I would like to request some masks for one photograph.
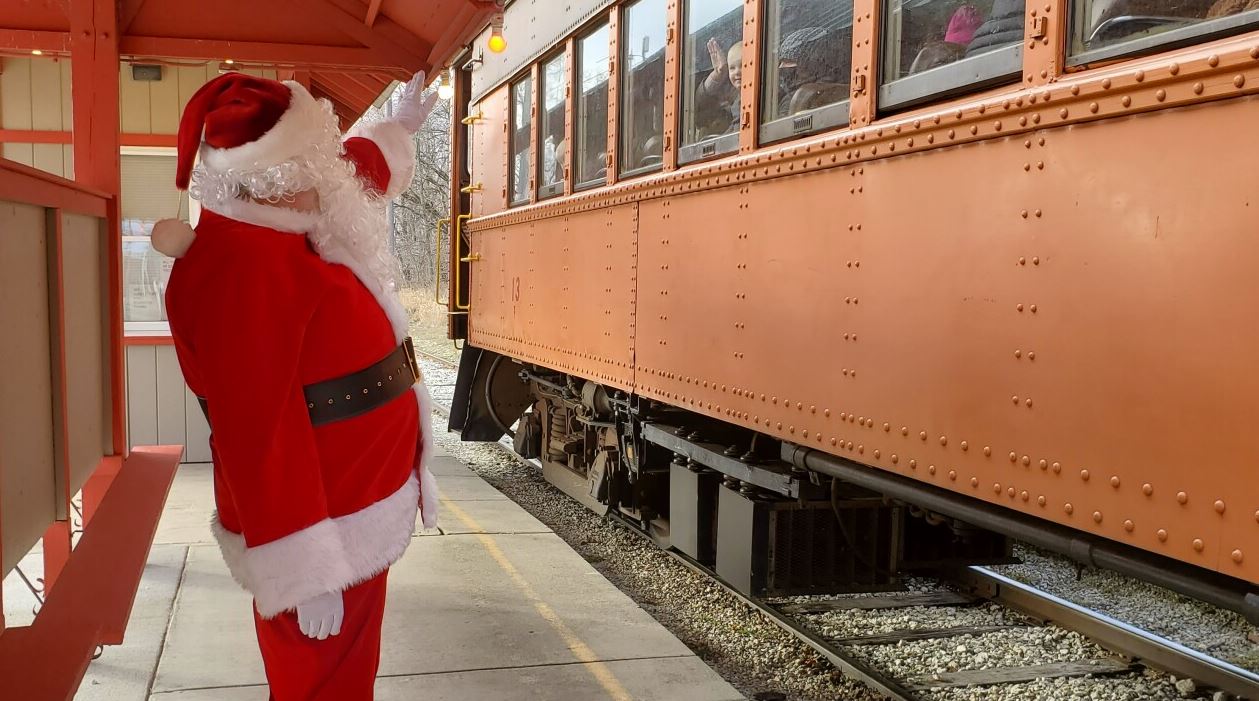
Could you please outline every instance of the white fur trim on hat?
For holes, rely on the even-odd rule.
[[[416,152],[412,134],[394,120],[386,120],[376,122],[356,124],[346,135],[346,139],[358,137],[374,142],[382,153],[390,172],[389,184],[384,194],[385,199],[394,199],[409,188],[414,176]]]
[[[356,512],[323,521],[274,541],[252,548],[246,547],[244,536],[224,529],[215,512],[211,526],[225,561],[234,579],[253,595],[260,617],[269,619],[321,594],[343,591],[382,572],[399,559],[409,545],[414,529],[420,493],[416,477],[413,473],[402,487],[387,497]]]
[[[207,167],[219,171],[231,169],[257,169],[269,167],[292,159],[310,148],[312,135],[320,133],[325,128],[328,117],[326,111],[301,84],[293,81],[282,81],[291,90],[291,99],[288,108],[273,127],[256,140],[235,147],[219,149],[203,143],[201,147],[201,160]]]

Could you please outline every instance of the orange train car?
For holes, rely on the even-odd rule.
[[[1251,177],[1259,146],[1247,133],[1259,112],[1259,9],[1230,0],[571,0],[561,14],[542,2],[515,2],[506,9],[502,54],[475,48],[457,62],[450,275],[451,336],[467,340],[451,424],[471,440],[498,439],[513,422],[516,449],[543,462],[548,478],[593,508],[620,515],[751,593],[871,589],[895,584],[895,574],[921,567],[1008,559],[1011,536],[1141,577],[1255,617],[1251,592],[1259,590],[1259,375],[1253,363],[1259,328],[1246,320],[1259,292],[1258,189]]]

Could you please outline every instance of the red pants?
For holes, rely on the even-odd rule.
[[[323,640],[312,639],[301,633],[294,612],[287,612],[269,620],[263,620],[254,612],[256,631],[273,701],[371,701],[379,660],[381,632],[386,594],[387,571],[344,592],[344,619],[340,634]]]

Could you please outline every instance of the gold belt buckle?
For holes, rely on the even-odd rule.
[[[416,358],[412,337],[406,337],[403,342],[407,364],[413,375],[413,381],[418,381],[422,380],[422,374]]]

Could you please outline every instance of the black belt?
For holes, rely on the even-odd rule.
[[[422,377],[415,357],[412,339],[408,337],[386,357],[366,369],[337,378],[304,386],[304,393],[312,425],[318,426],[362,415],[388,403],[407,392]],[[205,398],[197,397],[208,422],[208,406]]]

